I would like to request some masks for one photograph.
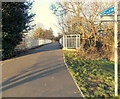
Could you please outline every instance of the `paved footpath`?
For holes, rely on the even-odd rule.
[[[53,43],[46,45],[30,50],[19,55],[18,57],[4,61],[3,62],[3,78],[2,76],[3,82],[3,97],[82,97],[72,78],[67,69],[64,63],[63,57],[63,53],[61,49],[60,48],[59,43]]]

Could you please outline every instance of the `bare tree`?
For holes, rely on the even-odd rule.
[[[83,51],[90,52],[90,50],[94,49],[98,50],[97,47],[100,48],[98,42],[103,44],[100,45],[107,51],[107,49],[113,49],[113,23],[102,23],[98,21],[99,19],[99,14],[103,11],[107,9],[112,6],[113,6],[113,3],[111,2],[77,2],[70,1],[72,2],[60,2],[56,4],[59,7],[57,8],[54,7],[54,12],[59,18],[61,15],[61,19],[57,19],[59,20],[59,26],[65,30],[67,34],[72,33],[80,33],[82,41],[81,48]],[[99,31],[100,29],[105,31],[102,31],[102,36],[98,33],[101,31]],[[104,34],[105,32],[107,33],[106,35]],[[105,46],[102,46],[103,45]]]

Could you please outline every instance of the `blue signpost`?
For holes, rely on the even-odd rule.
[[[114,15],[112,19],[112,20],[114,23],[114,65],[115,79],[115,96],[118,96],[118,47],[117,49],[118,43],[118,36],[117,38],[118,30],[118,22],[119,18],[118,20],[118,15],[120,12],[119,13],[120,5],[119,7],[120,2],[119,0],[119,2],[115,2],[115,7],[112,7],[106,10],[101,13],[100,12],[100,16],[104,16],[102,17],[106,16],[105,17],[107,16],[106,20],[104,20],[104,21],[108,20],[109,23],[109,20],[110,20],[112,16],[109,15],[112,14],[114,13]],[[103,21],[102,19],[101,17],[101,21]]]
[[[109,15],[115,12],[114,9],[114,7],[112,7],[106,10],[99,14],[102,15]]]

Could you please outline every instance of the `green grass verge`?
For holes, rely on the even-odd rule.
[[[65,54],[65,60],[69,68],[69,70],[73,76],[76,80],[78,85],[82,91],[86,98],[87,97],[113,97],[114,95],[114,62],[113,62],[106,60],[84,60],[78,56],[77,57],[73,57],[75,56],[74,54],[76,53],[68,52],[63,53]],[[120,75],[119,76],[120,78]]]

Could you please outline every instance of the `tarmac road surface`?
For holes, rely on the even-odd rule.
[[[82,96],[74,82],[66,67],[64,63],[63,56],[63,52],[60,48],[59,43],[51,43],[46,45],[32,49],[22,53],[18,56],[14,58],[3,61],[2,70],[2,82],[3,80],[2,87],[3,87],[2,92],[3,97],[82,97]]]

